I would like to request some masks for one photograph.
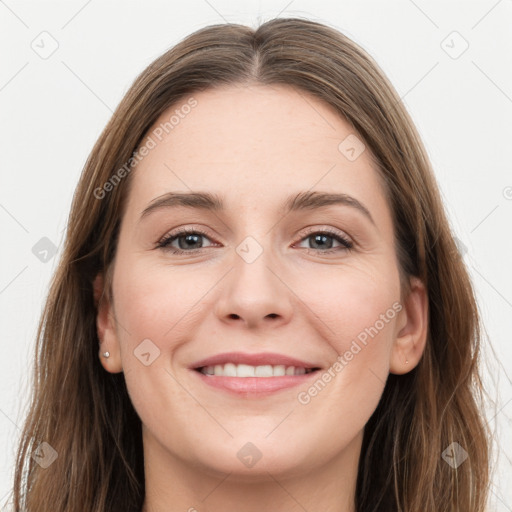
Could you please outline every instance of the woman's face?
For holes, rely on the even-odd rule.
[[[376,408],[389,372],[405,373],[417,362],[403,351],[408,315],[401,296],[391,214],[375,164],[350,125],[317,98],[284,86],[231,86],[196,93],[166,111],[154,125],[144,143],[143,157],[134,170],[126,210],[122,220],[113,276],[113,304],[98,317],[110,358],[101,362],[109,372],[123,371],[131,399],[143,423],[146,456],[192,465],[212,473],[231,473],[252,478],[265,471],[295,474],[344,459],[356,460],[366,422]],[[197,368],[210,365],[206,372],[215,371],[216,362],[218,375],[204,375]],[[105,328],[107,316],[117,322]]]

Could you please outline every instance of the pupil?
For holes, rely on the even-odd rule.
[[[185,249],[189,248],[195,243],[197,243],[201,235],[192,234],[188,234],[179,238],[179,243],[180,249]],[[180,242],[184,239],[188,241],[183,244]],[[187,242],[190,241],[190,239],[193,239],[191,245]]]
[[[325,244],[326,239],[330,238],[332,238],[325,235],[319,234],[314,236],[314,240],[315,246],[319,240],[321,244],[322,243],[325,245],[320,245],[320,248],[324,248],[326,247]],[[328,247],[326,248],[331,248],[332,246],[332,239],[330,244],[327,244]]]

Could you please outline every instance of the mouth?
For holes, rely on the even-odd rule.
[[[226,363],[224,364],[209,365],[196,368],[194,370],[206,376],[245,378],[275,378],[289,376],[296,376],[308,374],[318,371],[320,367],[313,367],[278,365],[260,365],[256,366],[245,364]]]
[[[252,396],[258,398],[305,383],[313,378],[322,368],[319,364],[282,354],[272,353],[254,353],[230,352],[218,354],[196,362],[189,367],[193,374],[198,376],[201,382],[211,388],[247,398]]]
[[[194,373],[204,385],[217,391],[221,391],[229,395],[246,398],[261,398],[304,384],[315,378],[320,371],[320,367],[310,367],[278,365],[263,365],[255,366],[243,364],[226,363],[217,365],[210,365],[194,368]]]

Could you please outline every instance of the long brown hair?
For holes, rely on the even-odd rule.
[[[481,327],[472,285],[449,226],[428,157],[417,132],[398,95],[376,63],[358,45],[331,27],[312,21],[292,18],[270,20],[256,29],[234,24],[211,25],[190,35],[153,62],[139,76],[120,103],[89,156],[74,195],[62,257],[53,278],[37,334],[34,388],[16,460],[13,496],[15,510],[50,512],[140,512],[145,497],[141,423],[128,395],[123,373],[110,375],[99,363],[92,280],[99,272],[107,274],[105,294],[110,294],[112,264],[132,173],[125,166],[162,112],[198,91],[227,84],[285,84],[311,94],[333,107],[353,128],[372,153],[384,179],[394,222],[396,248],[402,276],[417,276],[427,285],[429,300],[429,329],[426,349],[417,367],[405,375],[389,375],[380,403],[366,425],[357,478],[356,511],[434,512],[449,511],[480,512],[485,510],[488,495],[491,437],[484,419],[479,357]],[[443,460],[442,452],[456,441],[470,456],[456,469]],[[48,468],[41,467],[32,453],[46,441],[58,456]]]

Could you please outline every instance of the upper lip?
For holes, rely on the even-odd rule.
[[[221,365],[228,363],[239,364],[245,364],[253,366],[274,365],[281,365],[298,367],[302,367],[307,369],[320,368],[320,365],[288,356],[276,353],[256,353],[252,354],[239,352],[231,352],[229,353],[221,353],[201,360],[194,363],[189,368],[196,369],[208,366]]]

